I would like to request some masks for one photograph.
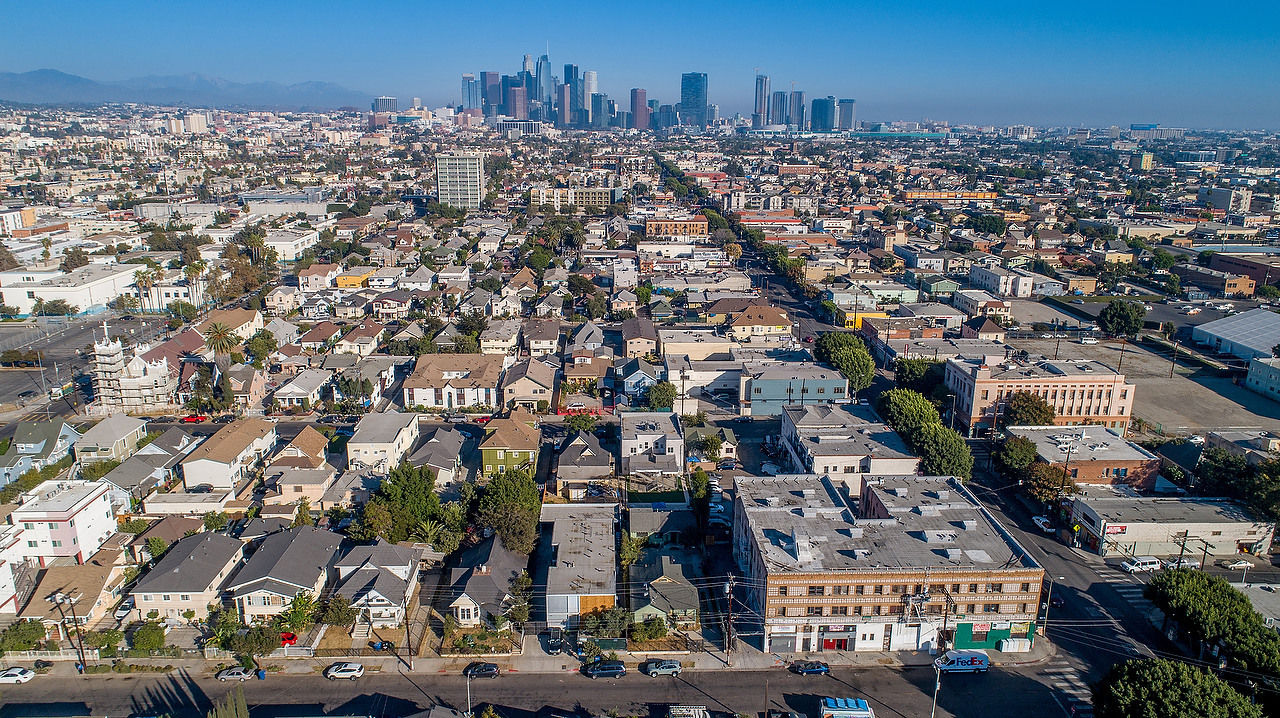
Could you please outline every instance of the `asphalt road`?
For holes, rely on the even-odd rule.
[[[758,716],[764,709],[767,694],[770,708],[817,715],[817,701],[824,696],[865,698],[881,718],[903,718],[929,715],[935,672],[929,668],[876,667],[864,669],[836,668],[830,677],[799,677],[782,670],[691,672],[677,678],[649,678],[633,671],[621,679],[591,680],[577,674],[511,674],[470,683],[473,707],[491,703],[503,718],[530,718],[535,713],[598,715],[662,716],[665,705],[702,705],[714,711]],[[0,717],[106,715],[200,715],[232,688],[209,677],[178,673],[162,676],[99,676],[53,679],[43,676],[21,686],[6,686]],[[467,710],[467,685],[461,675],[370,674],[356,681],[329,682],[318,676],[271,676],[265,681],[243,682],[246,698],[255,718],[270,716],[334,715],[404,716],[438,703]],[[1038,681],[1035,666],[1021,670],[993,670],[984,675],[943,676],[936,715],[981,718],[999,715],[1060,716],[1050,687]]]

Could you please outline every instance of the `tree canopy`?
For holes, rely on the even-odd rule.
[[[1043,426],[1052,425],[1056,417],[1056,413],[1046,400],[1036,394],[1025,391],[1011,393],[1007,398],[1003,419],[1005,426]]]
[[[1247,698],[1218,677],[1182,662],[1156,659],[1133,659],[1115,664],[1094,689],[1093,700],[1096,717],[1101,718],[1259,718],[1263,715],[1260,707],[1251,704]]]
[[[937,476],[952,475],[967,480],[972,475],[973,459],[971,452],[963,437],[956,431],[938,423],[924,425],[916,435],[915,448],[921,459],[921,467],[924,474]]]
[[[1101,330],[1110,334],[1121,336],[1132,336],[1142,329],[1145,310],[1143,305],[1133,301],[1125,300],[1113,300],[1098,314],[1098,325]]]
[[[850,392],[854,394],[870,386],[875,377],[875,364],[862,339],[849,332],[829,332],[820,336],[815,343],[814,348],[815,358],[822,362],[830,364],[842,373],[850,383]]]
[[[647,395],[647,400],[650,410],[671,410],[674,406],[677,393],[676,387],[671,383],[667,381],[660,381],[649,387]]]
[[[998,461],[1007,474],[1020,475],[1028,469],[1039,455],[1034,442],[1022,436],[1009,436],[1002,444],[997,456]]]
[[[916,436],[923,427],[930,424],[941,424],[938,410],[919,392],[908,389],[892,389],[881,394],[878,399],[878,411],[884,418],[908,443],[914,444]]]

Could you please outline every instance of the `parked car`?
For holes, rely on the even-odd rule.
[[[563,648],[563,633],[561,628],[555,627],[548,628],[547,650],[549,654],[554,655],[559,654]]]
[[[244,681],[253,677],[253,674],[251,670],[241,666],[236,666],[218,672],[215,677],[220,681],[224,682],[232,680]]]
[[[1082,299],[1074,299],[1070,301],[1071,304],[1082,305],[1085,303]]]
[[[463,675],[470,678],[497,678],[502,674],[497,664],[485,662],[472,662],[463,669]]]
[[[818,661],[795,661],[790,666],[790,670],[794,673],[801,675],[827,675],[831,672],[828,664]]]
[[[129,596],[123,601],[114,613],[113,616],[117,621],[124,621],[129,617],[135,605],[133,596]]]
[[[724,505],[721,503],[713,502],[709,504],[709,510],[711,514],[724,514],[726,510]]]
[[[1050,608],[1061,608],[1065,602],[1063,597],[1059,595],[1055,595],[1049,599],[1048,604]]]
[[[181,420],[185,423],[199,423],[205,421],[207,421],[209,417],[204,415],[188,415]]]
[[[738,468],[738,464],[734,461],[721,461],[717,468],[720,470],[734,470]]]
[[[297,644],[298,637],[295,633],[289,632],[281,632],[280,637],[281,647],[294,646]]]
[[[21,684],[29,681],[36,675],[34,671],[21,667],[13,667],[0,670],[0,683],[9,684]]]
[[[665,675],[675,677],[681,675],[682,667],[680,661],[665,659],[647,661],[641,665],[641,671],[651,677],[656,677]]]
[[[1165,562],[1164,567],[1169,569],[1184,568],[1190,568],[1197,569],[1201,567],[1200,561],[1190,558],[1183,557],[1179,559],[1171,559]]]
[[[228,424],[236,420],[236,416],[233,414],[225,414],[217,417],[213,419],[213,423],[224,424]]]
[[[363,665],[359,663],[345,662],[331,664],[323,673],[324,677],[330,680],[347,679],[354,680],[362,676],[364,671]]]
[[[1048,517],[1042,516],[1036,516],[1032,518],[1033,523],[1043,532],[1050,534],[1054,533],[1054,528],[1052,522]]]
[[[475,419],[475,423],[481,425],[487,424],[488,422],[492,420],[492,416],[482,416]]]
[[[591,663],[585,664],[582,670],[583,674],[593,679],[601,677],[612,678],[621,677],[625,675],[625,667],[622,661],[614,660],[604,660]]]
[[[812,343],[816,340],[815,339],[812,335],[809,335],[804,338],[804,342],[807,343]]]
[[[1080,344],[1085,345],[1095,345],[1099,344],[1099,339],[1092,337],[1082,337],[1079,341]]]
[[[1235,570],[1250,568],[1253,566],[1252,562],[1242,559],[1236,560],[1222,560],[1221,565],[1225,568]]]

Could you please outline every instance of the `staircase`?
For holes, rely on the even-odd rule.
[[[353,640],[366,640],[370,638],[371,634],[371,621],[360,621],[358,620],[352,632],[351,636]]]

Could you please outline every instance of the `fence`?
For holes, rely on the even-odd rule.
[[[55,651],[11,651],[3,653],[4,658],[17,661],[32,660],[79,660],[79,653],[74,650],[67,649]],[[95,649],[86,649],[84,652],[86,660],[99,660],[99,651]]]
[[[308,646],[288,646],[277,649],[265,658],[309,658],[323,654],[321,651],[314,650]],[[212,645],[206,645],[202,651],[206,660],[221,660],[233,658],[235,654]]]

